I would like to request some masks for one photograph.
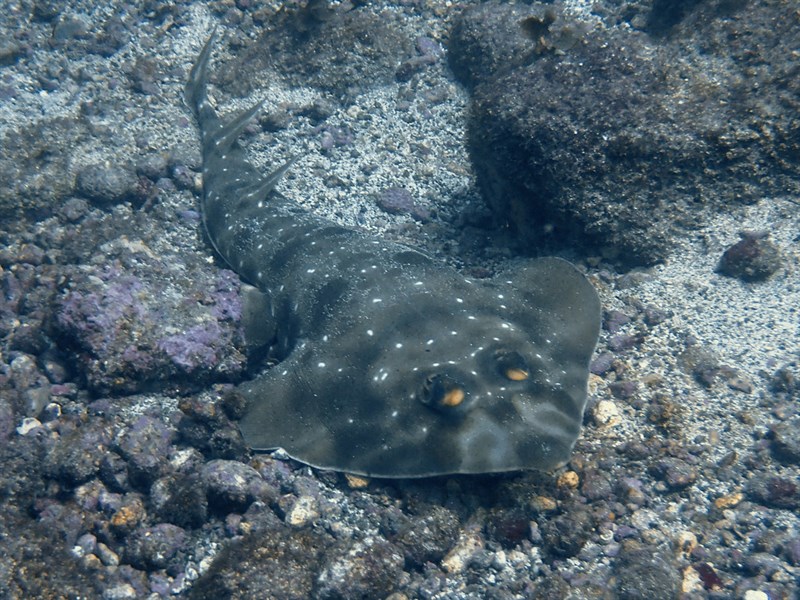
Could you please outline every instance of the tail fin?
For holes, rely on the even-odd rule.
[[[216,120],[216,113],[207,101],[207,73],[211,52],[216,36],[216,27],[201,51],[192,68],[184,92],[184,100],[195,115],[201,126],[210,121]]]

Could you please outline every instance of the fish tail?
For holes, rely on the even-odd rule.
[[[208,101],[207,94],[207,74],[212,48],[216,38],[216,27],[203,47],[190,72],[188,81],[184,90],[184,101],[194,114],[203,131],[210,130],[209,126],[218,122],[218,117],[215,110]]]

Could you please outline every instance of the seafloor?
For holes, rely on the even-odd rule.
[[[782,0],[613,0],[519,5],[431,0],[384,2],[123,2],[6,0],[0,13],[0,500],[0,598],[349,598],[800,599],[800,283],[798,271],[800,232],[800,11]],[[267,100],[242,142],[261,169],[301,155],[280,190],[316,214],[418,247],[478,278],[511,268],[526,256],[557,254],[573,261],[596,287],[603,303],[603,328],[593,361],[583,430],[570,463],[556,472],[371,481],[312,469],[282,456],[252,454],[234,424],[242,409],[231,389],[252,373],[241,331],[241,283],[218,259],[200,230],[198,132],[181,98],[188,71],[206,37],[217,27],[210,93],[222,113]]]

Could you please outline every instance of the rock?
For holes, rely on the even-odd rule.
[[[770,427],[771,445],[772,449],[778,459],[787,464],[800,464],[800,417],[793,418],[776,424]]]
[[[56,303],[55,329],[57,342],[83,375],[92,391],[102,394],[124,394],[178,387],[188,390],[196,389],[218,378],[227,379],[243,372],[246,362],[239,321],[241,317],[240,282],[233,272],[195,265],[191,279],[186,277],[185,265],[166,256],[156,256],[144,243],[120,238],[107,250],[119,256],[117,260],[104,260],[100,266],[87,266],[70,269],[66,289]]]
[[[133,200],[137,197],[138,179],[133,171],[124,166],[111,163],[100,164],[96,163],[85,166],[79,172],[76,179],[76,193],[84,197],[96,205],[102,207]]]
[[[217,600],[224,597],[233,600],[244,600],[263,597],[267,590],[270,596],[284,600],[304,600],[311,598],[321,569],[321,561],[332,542],[332,538],[321,530],[305,529],[295,530],[279,522],[255,535],[248,536],[240,542],[230,544],[219,553],[209,568],[193,585],[188,595],[189,600]]]
[[[201,468],[201,477],[207,488],[209,506],[223,513],[234,512],[244,512],[255,499],[270,492],[266,488],[267,484],[263,481],[257,471],[251,467],[236,461],[217,459],[208,462]]]
[[[742,232],[740,241],[728,248],[721,257],[716,269],[721,274],[748,282],[755,282],[765,280],[782,267],[783,260],[780,251],[768,238],[768,233],[752,232]]]
[[[206,486],[200,477],[194,473],[189,475],[172,475],[161,478],[154,483],[150,491],[150,497],[153,510],[156,516],[163,521],[185,528],[201,527],[208,517],[208,502]]]
[[[449,573],[461,573],[466,569],[471,559],[485,547],[485,542],[479,528],[475,527],[469,527],[460,534],[455,544],[442,561],[442,568]]]
[[[178,557],[186,542],[186,532],[181,528],[175,525],[166,523],[161,523],[150,527],[140,528],[127,536],[124,551],[124,557],[127,562],[138,569],[149,570],[164,569],[170,566]]]
[[[403,570],[403,554],[391,544],[380,538],[368,537],[363,540],[341,542],[325,555],[317,581],[316,595],[320,598],[358,599],[363,598],[385,598],[398,586]]]
[[[658,461],[650,470],[656,477],[665,482],[670,491],[674,491],[682,489],[694,483],[697,477],[697,469],[683,460],[675,458],[665,458]]]
[[[758,474],[749,479],[746,489],[746,495],[751,499],[773,507],[795,510],[800,507],[800,485],[795,479],[772,475]]]
[[[165,425],[161,420],[147,416],[142,416],[128,429],[124,433],[117,445],[117,449],[127,462],[128,478],[131,484],[145,491],[149,490],[150,486],[165,470],[169,465],[167,461],[168,452],[175,433],[174,429]]]
[[[545,550],[558,557],[568,557],[575,556],[583,547],[590,537],[594,528],[594,522],[590,513],[584,509],[572,505],[566,513],[539,522],[543,538]]]
[[[632,549],[627,547],[620,555],[614,570],[617,576],[616,587],[616,598],[623,600],[647,600],[655,598],[674,599],[679,597],[681,578],[680,572],[666,557],[654,552],[649,548],[641,548],[632,545]]]
[[[460,524],[455,514],[444,507],[432,507],[429,511],[411,518],[400,513],[393,513],[387,516],[382,525],[381,530],[388,539],[400,548],[409,564],[421,566],[428,562],[436,563],[442,559],[452,546],[459,533]]]
[[[737,19],[726,21],[706,12],[670,38],[654,39],[628,28],[593,27],[551,5],[527,5],[486,2],[468,8],[457,18],[450,38],[449,57],[454,71],[472,92],[467,141],[480,186],[499,223],[511,227],[523,242],[534,247],[553,243],[586,244],[629,265],[657,263],[671,251],[673,237],[690,230],[719,211],[757,200],[765,193],[799,189],[800,155],[793,117],[800,105],[796,100],[774,113],[765,108],[784,81],[791,79],[794,99],[800,85],[791,75],[790,49],[799,39],[786,3],[773,1],[737,11]],[[712,85],[707,78],[708,64],[727,64],[718,77],[756,87],[765,107],[754,111],[735,99],[734,86]],[[750,67],[758,38],[765,46],[756,52],[777,73],[764,81]],[[763,122],[777,137],[746,132]],[[704,49],[698,56],[686,51],[694,44]],[[730,45],[746,31],[748,41]],[[758,173],[758,187],[752,183],[752,173]]]

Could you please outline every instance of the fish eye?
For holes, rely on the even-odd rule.
[[[502,376],[511,381],[524,381],[528,379],[530,375],[530,368],[525,359],[522,355],[514,351],[500,350],[495,354],[495,358],[498,371]]]
[[[441,374],[436,374],[427,376],[418,395],[419,398],[422,403],[442,411],[448,411],[462,405],[466,397],[466,393],[463,387],[454,378]]]

